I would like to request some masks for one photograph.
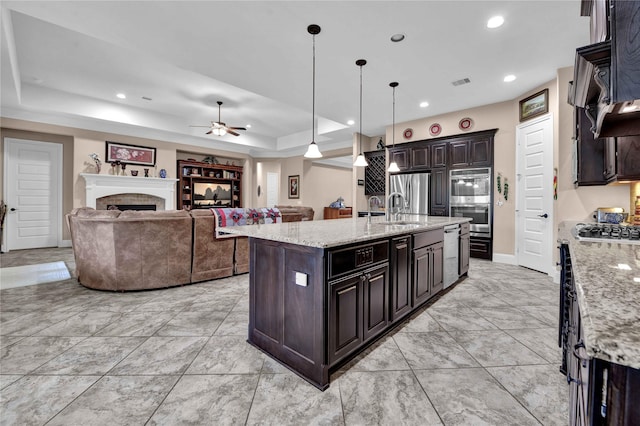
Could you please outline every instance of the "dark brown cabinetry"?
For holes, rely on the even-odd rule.
[[[402,237],[392,239],[391,244],[391,266],[392,271],[391,278],[391,287],[390,299],[391,303],[390,318],[390,322],[396,322],[409,313],[412,309],[412,284],[411,261],[411,236],[407,235]]]
[[[385,183],[386,175],[386,151],[384,150],[377,151],[365,152],[364,155],[368,165],[365,169],[365,195],[369,196],[372,195],[384,195],[386,187]]]
[[[574,183],[579,186],[596,185],[601,185],[606,184],[607,174],[605,171],[605,151],[607,144],[606,138],[595,139],[593,134],[590,129],[590,123],[583,108],[576,108],[576,137],[574,151],[574,165],[576,174]],[[613,156],[615,159],[615,151]]]
[[[443,243],[444,235],[442,230],[421,233],[413,235],[413,305],[417,306],[425,302],[443,288]]]
[[[443,143],[431,143],[431,149],[432,167],[447,167],[447,148],[448,144],[445,142]]]
[[[430,182],[430,214],[434,216],[448,216],[448,184],[447,169],[444,168],[431,169]]]
[[[431,149],[429,145],[423,145],[414,147],[410,150],[411,160],[411,167],[416,170],[421,169],[427,169],[431,167]]]
[[[581,14],[591,16],[592,32],[591,44],[577,49],[574,68],[574,81],[568,102],[577,107],[584,108],[591,123],[591,130],[596,138],[635,135],[640,134],[640,112],[625,112],[626,103],[640,99],[640,81],[636,78],[640,73],[640,26],[637,21],[640,11],[640,2],[621,0],[583,0]]]
[[[242,193],[242,167],[213,164],[188,160],[177,160],[178,187],[177,196],[177,209],[189,209],[220,207],[241,207]]]
[[[458,257],[459,261],[459,266],[458,275],[463,275],[467,273],[469,269],[470,255],[470,226],[468,222],[461,224],[460,232],[458,249],[459,249]]]
[[[640,180],[640,135],[634,136],[627,136],[605,139],[604,158],[604,176],[607,182],[633,180]]]
[[[400,171],[405,171],[410,168],[409,155],[409,149],[405,147],[397,148],[390,150],[390,162],[396,162]]]
[[[449,145],[450,166],[453,168],[475,167],[484,166],[491,166],[493,162],[492,153],[489,139],[473,139],[471,140],[467,140],[452,142]]]

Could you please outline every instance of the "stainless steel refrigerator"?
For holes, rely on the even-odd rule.
[[[394,192],[399,192],[405,197],[406,203],[406,213],[427,215],[429,211],[429,173],[414,173],[412,174],[399,174],[390,176],[390,194]],[[393,199],[386,208],[395,208],[399,204],[395,204]],[[398,203],[398,197],[394,197],[396,203]]]

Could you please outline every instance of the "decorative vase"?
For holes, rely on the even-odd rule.
[[[160,169],[160,170],[159,174],[160,178],[166,178],[167,174],[166,170],[164,169]]]
[[[149,177],[149,170],[148,168],[144,168],[144,177]]]

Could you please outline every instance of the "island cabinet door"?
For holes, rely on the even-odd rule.
[[[362,325],[363,313],[363,300],[362,293],[363,289],[364,275],[358,274],[342,280],[337,280],[329,283],[330,287],[330,306],[329,329],[329,364],[331,365],[351,352],[359,347],[363,341],[363,329]]]
[[[391,291],[390,298],[391,305],[390,314],[390,321],[395,322],[402,318],[411,311],[412,307],[411,266],[411,236],[406,236],[392,239],[391,253],[392,259],[391,269],[392,273],[390,287]]]
[[[430,267],[430,247],[424,247],[419,249],[414,249],[413,254],[414,265],[413,272],[413,304],[416,306],[426,301],[430,296],[430,276],[431,272]]]
[[[364,273],[363,288],[363,295],[364,299],[363,308],[364,319],[363,324],[364,328],[363,333],[363,339],[365,342],[376,335],[385,330],[388,324],[388,309],[389,303],[388,292],[389,294],[388,266],[385,264],[384,266]]]

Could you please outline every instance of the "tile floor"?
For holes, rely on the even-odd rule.
[[[100,425],[251,424],[304,425],[308,424],[385,425],[492,425],[567,424],[568,387],[559,371],[560,351],[556,343],[557,287],[548,276],[523,268],[472,259],[469,276],[331,376],[331,387],[323,393],[246,343],[248,308],[248,275],[170,289],[131,293],[108,293],[85,289],[73,279],[0,291],[0,425]],[[74,264],[70,249],[45,249],[0,255],[1,267],[65,260],[73,276]]]

